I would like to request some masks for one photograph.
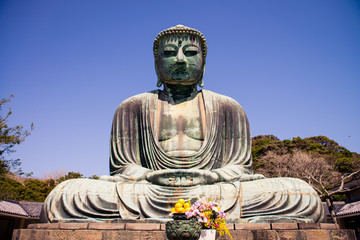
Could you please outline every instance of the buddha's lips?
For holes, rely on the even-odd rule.
[[[174,80],[185,80],[189,78],[189,73],[187,69],[183,67],[178,67],[180,68],[173,69],[173,71],[171,73],[171,78]]]
[[[179,67],[175,66],[172,70],[171,68],[171,73],[181,74],[182,73],[188,73],[188,69],[182,66],[183,67]]]

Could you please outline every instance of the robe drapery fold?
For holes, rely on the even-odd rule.
[[[220,203],[227,216],[227,222],[264,222],[269,221],[288,222],[295,220],[299,222],[319,222],[324,221],[324,211],[319,198],[310,185],[298,179],[286,178],[262,179],[251,181],[252,174],[251,141],[248,121],[244,111],[236,101],[228,97],[205,90],[201,90],[205,108],[206,128],[204,141],[199,151],[188,157],[169,157],[159,146],[156,130],[156,115],[159,102],[159,89],[129,98],[118,107],[114,117],[110,142],[110,176],[104,176],[99,180],[81,179],[69,180],[58,185],[49,195],[44,204],[42,222],[65,221],[103,221],[107,219],[138,219],[149,218],[161,220],[169,219],[169,212],[179,198],[190,199],[195,199],[199,197],[205,199],[212,199]],[[222,181],[209,185],[200,185],[185,187],[173,187],[156,185],[144,180],[143,176],[148,172],[164,169],[196,169],[209,170],[217,173]]]
[[[200,150],[190,157],[169,157],[159,146],[156,134],[156,115],[158,102],[159,90],[141,94],[130,98],[123,102],[118,108],[114,117],[111,137],[110,162],[110,171],[111,175],[116,175],[120,174],[126,177],[134,177],[134,174],[142,174],[149,170],[174,169],[191,169],[216,170],[216,172],[228,179],[236,178],[243,174],[252,174],[251,141],[248,121],[242,107],[234,100],[228,97],[205,90],[201,90],[204,101],[206,116],[206,130],[204,142]]]

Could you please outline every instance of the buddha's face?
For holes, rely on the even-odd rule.
[[[158,64],[158,73],[161,79],[164,84],[168,84],[193,85],[199,81],[202,75],[204,61],[203,61],[201,45],[200,40],[196,37],[191,36],[187,35],[180,35],[176,36],[172,36],[166,37],[162,39],[159,45]]]

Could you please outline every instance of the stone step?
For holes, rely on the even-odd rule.
[[[27,229],[69,229],[78,230],[82,229],[97,230],[145,230],[150,231],[161,230],[165,230],[165,224],[159,223],[134,223],[136,222],[128,223],[66,223],[61,222],[57,223],[30,224]],[[335,229],[339,229],[339,225],[335,224],[325,223],[260,223],[256,224],[245,223],[241,224],[227,224],[228,230],[273,230],[296,229],[327,229],[331,230]]]
[[[165,228],[165,224],[147,223],[50,223],[46,224],[30,224],[27,229],[20,229],[14,230],[13,240],[31,240],[35,239],[44,240],[52,240],[56,239],[67,240],[85,239],[100,240],[166,240]],[[251,240],[261,239],[262,240],[283,240],[287,239],[302,240],[310,240],[314,239],[329,240],[337,239],[342,240],[356,240],[354,230],[343,229],[339,229],[338,225],[332,224],[314,224],[280,223],[267,224],[229,224],[227,225],[234,240],[236,239]],[[227,240],[231,238],[225,237],[216,236],[220,240]]]
[[[167,240],[165,231],[160,231],[112,230],[66,230],[44,229],[19,229],[14,231],[12,240],[35,240],[75,240],[79,239],[100,240]],[[331,240],[335,239],[340,240],[356,240],[355,234],[353,230],[343,229],[332,230],[320,229],[308,229],[304,230],[229,230],[234,240],[240,239],[243,240],[291,240]],[[221,240],[227,240],[231,238],[227,237],[221,237],[217,236],[216,239]]]

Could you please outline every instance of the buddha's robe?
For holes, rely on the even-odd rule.
[[[202,89],[202,94],[205,107],[206,127],[205,137],[201,148],[196,154],[184,158],[168,156],[160,147],[156,129],[157,123],[157,111],[159,103],[159,89],[129,98],[120,105],[115,114],[112,128],[110,158],[110,172],[111,176],[103,177],[99,180],[79,179],[66,181],[60,184],[53,190],[45,201],[42,221],[48,222],[73,220],[98,221],[120,218],[125,219],[137,219],[150,218],[162,220],[169,218],[169,212],[179,198],[190,199],[202,198],[215,200],[221,204],[227,215],[227,222],[266,222],[270,221],[287,222],[295,220],[299,222],[319,222],[324,221],[324,211],[319,198],[311,186],[299,179],[285,178],[259,179],[259,175],[252,175],[251,141],[249,127],[245,113],[239,104],[231,98],[208,91]],[[148,172],[164,169],[198,169],[214,171],[220,176],[220,182],[214,184],[183,187],[159,186],[144,180],[136,180]]]

